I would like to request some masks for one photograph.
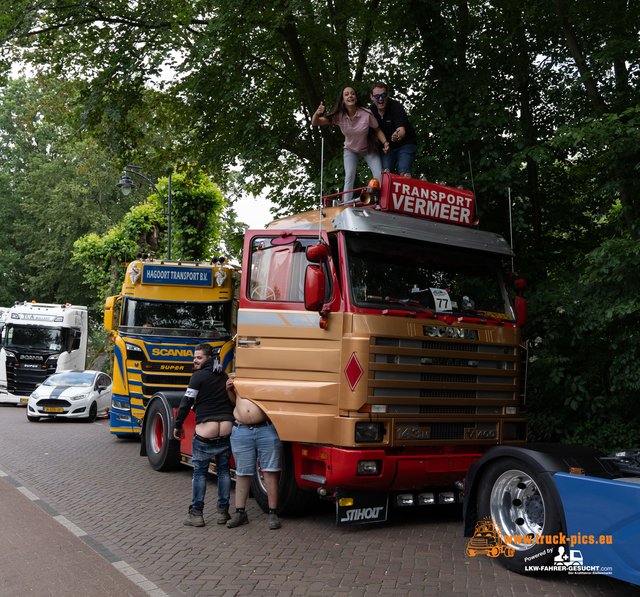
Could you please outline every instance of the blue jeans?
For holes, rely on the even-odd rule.
[[[360,159],[364,158],[367,162],[371,170],[373,177],[378,179],[381,183],[382,164],[379,153],[375,151],[369,155],[365,152],[359,153],[355,153],[345,148],[344,155],[345,181],[343,191],[354,190],[357,167]],[[351,200],[353,193],[346,193],[343,197],[343,201],[347,201]]]
[[[231,483],[230,476],[230,464],[231,450],[229,441],[218,444],[209,444],[199,440],[194,436],[192,443],[192,463],[194,467],[192,484],[193,498],[191,509],[203,512],[208,470],[211,458],[215,457],[216,463],[218,496],[218,510],[225,510],[229,508],[230,488]]]
[[[410,176],[412,173],[412,167],[417,151],[417,145],[410,144],[407,144],[395,149],[390,148],[388,153],[381,152],[382,168],[393,172],[396,161],[398,165],[398,173],[407,172]]]

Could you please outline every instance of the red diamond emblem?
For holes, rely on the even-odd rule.
[[[363,374],[363,370],[359,363],[355,351],[351,356],[351,357],[345,369],[345,375],[346,377],[352,392],[354,391],[357,384],[361,378]]]

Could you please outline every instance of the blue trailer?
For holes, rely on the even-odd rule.
[[[632,451],[609,456],[588,447],[556,444],[523,444],[518,446],[505,445],[492,448],[470,467],[465,481],[464,522],[464,536],[475,537],[476,528],[485,531],[490,523],[503,544],[511,549],[494,550],[495,556],[506,568],[522,573],[562,570],[582,574],[589,573],[604,574],[640,586],[640,467],[636,458],[640,451]]]

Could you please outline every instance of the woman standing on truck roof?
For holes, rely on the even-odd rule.
[[[338,125],[345,137],[344,154],[345,180],[343,191],[352,190],[354,186],[358,162],[363,158],[367,161],[372,173],[373,177],[381,181],[382,166],[376,138],[383,144],[383,152],[388,152],[389,144],[374,115],[358,101],[355,89],[350,86],[345,86],[341,91],[336,103],[329,113],[324,115],[326,109],[322,101],[312,118],[312,125],[319,126]],[[353,193],[347,193],[343,196],[345,201],[350,201]]]

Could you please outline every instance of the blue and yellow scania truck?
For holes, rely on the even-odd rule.
[[[191,375],[194,346],[203,343],[211,344],[225,370],[230,370],[233,357],[234,287],[233,278],[234,270],[223,257],[206,263],[194,262],[141,259],[129,263],[121,293],[106,299],[104,315],[104,327],[113,334],[114,348],[113,388],[110,416],[110,431],[122,438],[140,434],[139,424],[149,401],[156,392],[186,389]]]

